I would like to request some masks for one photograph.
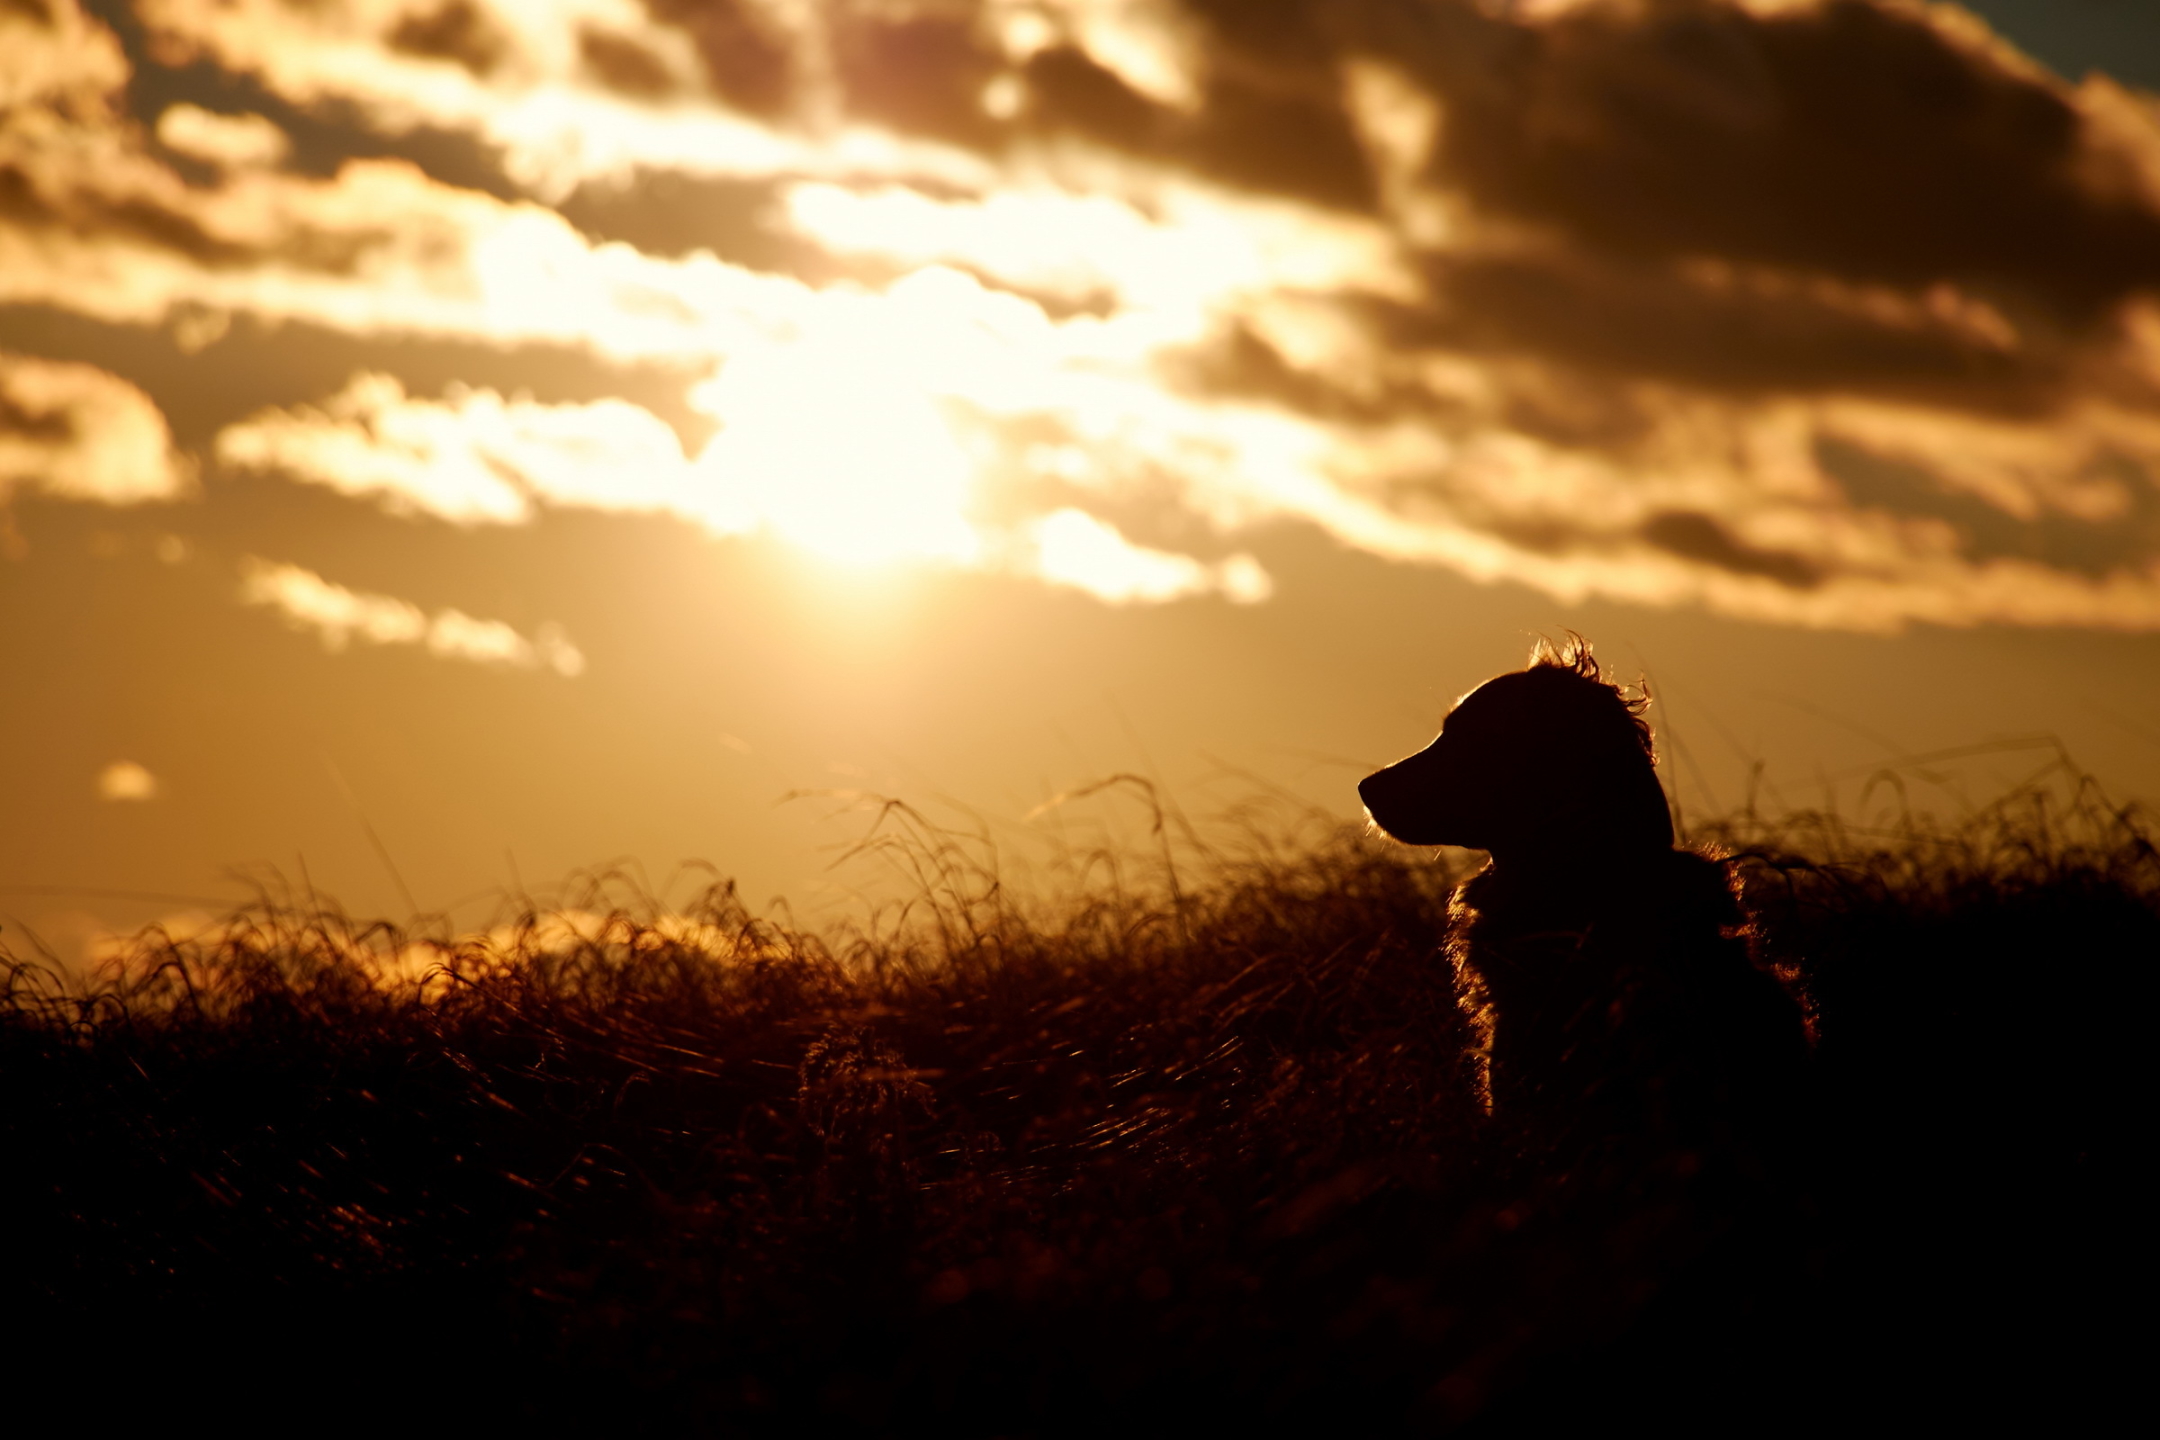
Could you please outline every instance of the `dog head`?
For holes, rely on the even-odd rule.
[[[1671,848],[1673,835],[1664,796],[1656,777],[1650,729],[1641,714],[1648,697],[1631,697],[1604,678],[1585,641],[1575,636],[1558,648],[1541,641],[1527,669],[1495,677],[1463,698],[1446,717],[1441,735],[1425,749],[1364,779],[1358,789],[1370,817],[1387,834],[1410,845],[1453,845],[1488,850],[1498,859],[1511,854],[1626,851]]]

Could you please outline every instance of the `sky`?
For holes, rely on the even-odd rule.
[[[1358,776],[1428,741],[1452,699],[1567,626],[1655,694],[1666,784],[1686,815],[1831,804],[1862,819],[1896,798],[1955,814],[2068,756],[2118,798],[2160,794],[2160,7],[2118,0],[789,0],[0,0],[0,928],[73,956],[106,931],[232,903],[272,874],[370,915],[466,915],[610,863],[665,885],[690,860],[806,917],[836,913],[873,883],[840,857],[887,796],[991,835],[1017,865],[1075,836],[1146,837],[1135,789],[1077,793],[1133,773],[1204,816],[1260,795],[1354,820]]]

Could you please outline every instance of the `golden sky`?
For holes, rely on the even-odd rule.
[[[1422,744],[1453,694],[1519,659],[1531,630],[1572,624],[1663,687],[1669,784],[1700,811],[1739,803],[1753,762],[1797,804],[1915,752],[2051,733],[2120,792],[2160,794],[2160,109],[2160,17],[2107,0],[1931,6],[1888,0],[30,0],[26,0],[0,0],[0,633],[8,659],[0,907],[54,932],[134,919],[163,903],[84,889],[222,897],[229,868],[268,862],[368,909],[426,908],[621,855],[661,873],[697,854],[762,894],[820,895],[842,799],[774,804],[790,790],[867,790],[962,802],[1016,827],[1047,795],[1124,768],[1207,794],[1266,781],[1349,815],[1357,769]]]

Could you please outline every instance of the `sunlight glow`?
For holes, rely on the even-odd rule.
[[[699,460],[748,513],[807,550],[833,560],[862,563],[911,558],[971,562],[979,554],[980,540],[963,513],[969,494],[970,463],[932,398],[909,375],[909,356],[895,338],[856,333],[735,355],[699,395],[724,427]]]

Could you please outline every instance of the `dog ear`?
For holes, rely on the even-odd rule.
[[[1616,828],[1632,845],[1669,849],[1675,841],[1668,801],[1648,756],[1640,758],[1618,777],[1611,803]]]
[[[1599,713],[1588,733],[1577,732],[1577,744],[1563,761],[1572,795],[1563,808],[1583,839],[1622,850],[1669,849],[1674,840],[1669,807],[1651,756],[1630,727],[1615,726],[1611,714]]]

